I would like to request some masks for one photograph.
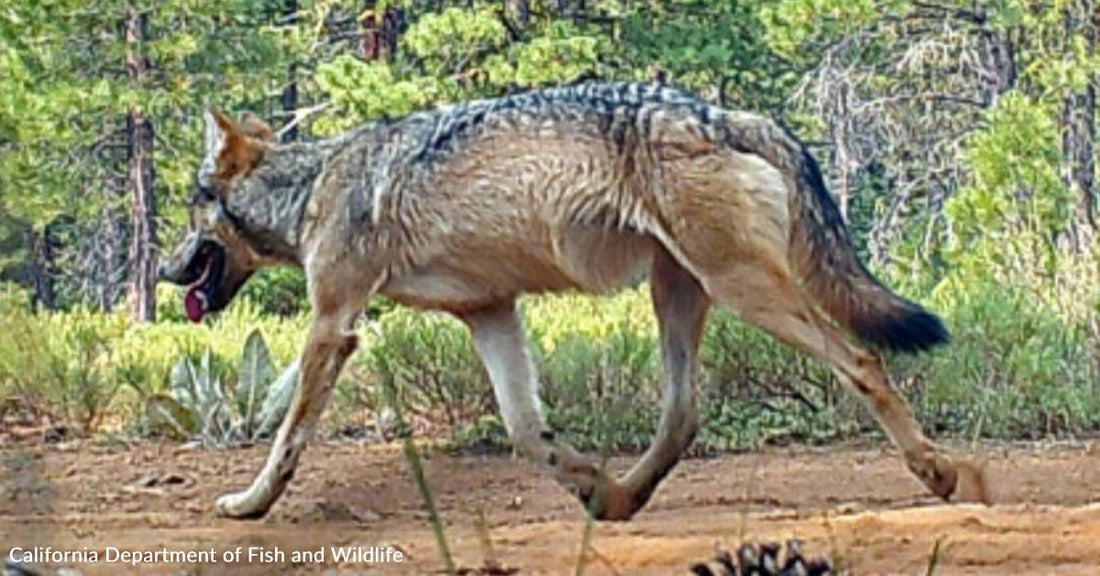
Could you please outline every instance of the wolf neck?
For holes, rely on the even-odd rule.
[[[273,147],[266,152],[263,160],[229,197],[228,208],[252,246],[265,257],[283,264],[300,265],[301,229],[304,214],[315,182],[323,170],[332,148],[325,142],[306,144],[296,144]]]

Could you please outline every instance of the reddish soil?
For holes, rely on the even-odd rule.
[[[803,540],[808,553],[833,557],[852,574],[925,574],[935,542],[941,542],[936,574],[1031,575],[1100,574],[1100,447],[1100,443],[985,449],[995,507],[945,505],[927,496],[894,453],[874,448],[786,449],[684,462],[664,484],[649,507],[631,523],[595,524],[590,541],[597,554],[586,575],[688,574],[690,564],[711,557],[716,545],[735,549],[741,541]],[[219,519],[211,511],[216,495],[245,487],[266,456],[266,447],[212,453],[159,444],[111,447],[81,444],[7,446],[0,448],[0,554],[15,546],[98,551],[102,560],[108,546],[129,550],[181,550],[259,546],[284,550],[286,561],[264,564],[144,565],[69,563],[80,574],[437,574],[442,566],[421,500],[397,448],[338,443],[316,446],[307,452],[292,487],[265,520],[246,522]],[[531,466],[506,456],[451,456],[432,453],[424,463],[459,567],[481,567],[486,554],[476,518],[482,509],[497,561],[521,574],[574,574],[585,520],[580,506],[551,480]],[[395,547],[409,557],[401,564],[291,562],[291,551],[355,545]],[[620,469],[629,463],[624,459],[612,463]]]

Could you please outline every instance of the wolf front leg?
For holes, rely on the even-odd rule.
[[[258,518],[264,516],[284,491],[294,474],[298,460],[330,397],[333,386],[346,360],[355,350],[357,343],[356,335],[345,332],[349,323],[342,317],[330,314],[318,316],[314,321],[300,361],[299,385],[289,410],[279,430],[265,466],[248,489],[242,492],[225,495],[218,499],[216,506],[219,515],[236,518]]]
[[[488,371],[505,425],[517,453],[541,466],[549,467],[557,481],[575,494],[583,502],[590,505],[590,512],[598,519],[627,517],[632,510],[632,501],[627,492],[593,459],[583,456],[567,445],[557,442],[553,433],[547,428],[537,393],[537,380],[514,301],[507,302],[461,316],[470,328],[477,349]]]

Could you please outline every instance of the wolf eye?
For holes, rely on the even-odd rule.
[[[217,195],[212,187],[199,185],[195,193],[191,197],[189,204],[191,206],[213,202],[217,199]]]

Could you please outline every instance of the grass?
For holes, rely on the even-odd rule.
[[[939,562],[942,542],[942,538],[936,540],[933,546],[933,548],[930,554],[926,571],[924,576],[934,576]]]
[[[938,438],[1026,440],[1073,437],[1100,431],[1100,298],[1069,285],[1061,292],[1011,279],[945,283],[931,292],[930,305],[946,317],[954,337],[952,343],[927,355],[888,358],[891,375],[924,426]],[[123,317],[80,310],[49,313],[31,313],[25,293],[0,288],[0,332],[7,336],[0,348],[0,417],[52,422],[81,436],[103,431],[139,434],[148,429],[143,398],[166,391],[173,367],[184,357],[198,359],[209,351],[213,367],[232,389],[244,337],[257,328],[269,345],[274,365],[285,366],[298,354],[308,322],[308,316],[276,317],[244,298],[207,326],[169,320],[138,327]],[[522,305],[550,426],[581,451],[601,450],[594,439],[605,438],[610,452],[639,452],[648,445],[656,423],[661,377],[656,325],[644,284],[607,298],[566,295],[526,298]],[[698,384],[703,425],[693,449],[705,453],[747,450],[778,443],[823,444],[878,431],[864,409],[844,391],[828,370],[719,310],[711,315],[703,338]],[[361,329],[361,348],[338,384],[328,426],[365,426],[388,405],[382,384],[398,376],[403,383],[398,391],[407,421],[433,438],[449,438],[455,447],[507,448],[508,443],[499,420],[488,379],[463,324],[443,315],[383,306]],[[629,407],[608,412],[606,406]]]
[[[453,576],[458,574],[432,492],[424,472],[423,465],[414,441],[412,430],[406,422],[404,416],[404,409],[398,389],[398,383],[393,379],[389,379],[383,386],[384,393],[389,401],[395,415],[397,430],[397,435],[402,444],[404,456],[410,467],[410,472],[428,511],[429,519],[439,552],[447,573]]]

